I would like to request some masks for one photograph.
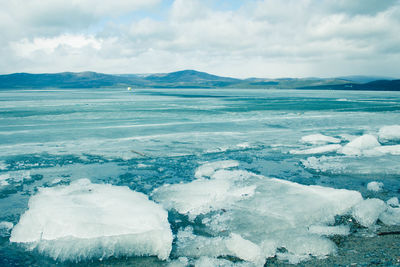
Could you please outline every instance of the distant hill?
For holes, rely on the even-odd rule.
[[[148,82],[138,77],[127,77],[91,72],[79,72],[81,73],[63,72],[65,73],[45,74],[16,73],[7,75],[0,75],[0,88],[47,88],[51,87],[56,88],[88,88],[109,87],[129,85],[138,85],[143,86]]]
[[[207,88],[214,87],[224,87],[236,84],[242,80],[238,79],[218,76],[206,73],[193,70],[184,70],[170,73],[160,74],[153,74],[145,77],[146,80],[151,82],[153,86],[158,87],[187,87],[203,87]]]
[[[296,88],[299,89],[320,89],[325,90],[323,89],[336,90],[353,90],[376,91],[400,91],[400,79],[396,79],[398,80],[379,80],[361,84],[359,83],[334,84],[330,85],[311,86]]]
[[[379,80],[393,80],[395,79],[391,77],[379,76],[369,76],[355,75],[353,76],[347,76],[337,77],[337,79],[339,79],[357,83],[366,83]]]
[[[223,77],[193,70],[185,70],[170,73],[148,74],[125,74],[115,75],[92,72],[80,72],[78,73],[68,72],[49,74],[40,74],[18,73],[4,75],[0,75],[0,89],[12,89],[65,88],[110,88],[125,87],[148,88],[254,88],[277,89],[293,89],[346,90],[371,90],[400,91],[400,80],[391,80],[383,79],[371,81],[372,77],[358,76],[351,76],[339,78],[285,78],[275,79],[259,78],[239,79],[227,77]],[[365,80],[369,82],[359,82]]]

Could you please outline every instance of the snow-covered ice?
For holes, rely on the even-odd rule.
[[[36,249],[40,252],[55,259],[75,261],[92,258],[106,258],[112,256],[155,255],[162,259],[167,259],[171,250],[172,242],[172,234],[167,218],[167,212],[157,204],[149,200],[146,195],[131,190],[127,187],[121,187],[104,184],[93,184],[87,179],[81,179],[68,186],[60,186],[49,188],[41,188],[38,193],[30,198],[27,211],[22,215],[18,224],[13,228],[10,240],[12,242],[25,244],[28,249]]]

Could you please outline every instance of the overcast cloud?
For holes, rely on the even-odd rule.
[[[267,0],[263,1],[193,0],[164,1],[160,0],[69,0],[15,0],[0,2],[0,28],[2,35],[0,42],[0,73],[29,72],[95,71],[109,73],[140,73],[167,72],[185,69],[194,69],[221,75],[240,77],[302,77],[315,76],[330,77],[344,75],[382,75],[400,78],[400,0]]]

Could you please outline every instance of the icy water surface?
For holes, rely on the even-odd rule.
[[[96,266],[108,263],[114,266],[138,265],[207,266],[262,266],[265,262],[296,263],[329,257],[336,254],[340,248],[335,240],[374,235],[383,227],[389,230],[400,223],[400,209],[398,203],[400,192],[400,94],[396,92],[365,92],[343,91],[174,89],[140,89],[135,91],[94,89],[42,90],[0,91],[0,266],[41,266],[78,264]]]

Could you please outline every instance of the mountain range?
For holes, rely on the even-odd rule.
[[[121,87],[144,88],[254,88],[277,89],[319,89],[342,90],[368,90],[391,91],[400,91],[400,79],[393,79],[385,77],[355,76],[350,76],[334,78],[281,78],[277,79],[257,78],[240,79],[227,77],[223,77],[193,70],[185,70],[169,73],[147,74],[107,74],[92,72],[80,72],[76,73],[72,72],[36,74],[24,73],[19,73],[0,75],[0,89],[23,89],[54,88],[116,88]]]

